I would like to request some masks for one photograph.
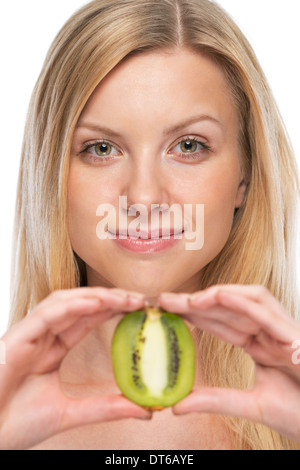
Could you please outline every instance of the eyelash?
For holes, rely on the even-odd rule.
[[[119,151],[116,146],[109,141],[107,140],[99,140],[91,143],[86,144],[82,150],[80,151],[78,155],[80,155],[84,154],[90,149],[98,145],[105,144],[109,144],[112,148],[116,148]],[[85,155],[85,158],[97,163],[102,162],[104,162],[112,160],[116,157],[114,156],[102,156],[104,157],[93,155],[87,155],[89,154]]]
[[[206,152],[211,152],[212,148],[208,145],[199,139],[195,137],[186,136],[179,139],[175,145],[171,148],[173,149],[178,146],[181,142],[188,141],[201,145],[202,149],[192,153],[179,153],[180,158],[184,160],[199,160],[200,155],[198,154]],[[80,151],[78,155],[86,154],[88,150],[98,145],[104,144],[108,144],[112,147],[120,151],[117,147],[108,140],[98,140],[88,144]],[[96,163],[102,162],[106,162],[112,160],[114,160],[115,156],[102,156],[104,157],[93,155],[88,155],[88,154],[84,157]],[[175,154],[178,155],[178,153]]]
[[[184,160],[199,160],[200,154],[203,155],[203,153],[212,151],[212,148],[207,144],[203,142],[198,138],[194,137],[186,136],[187,137],[180,138],[177,142],[175,146],[171,148],[173,148],[177,147],[181,142],[186,142],[190,141],[191,143],[195,143],[201,145],[202,149],[192,153],[179,153],[180,158]]]

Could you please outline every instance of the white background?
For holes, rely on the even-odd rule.
[[[83,0],[53,0],[49,2],[38,0],[16,0],[14,1],[2,1],[0,8],[0,48],[1,66],[0,87],[1,99],[0,122],[0,151],[2,168],[0,175],[1,225],[0,237],[1,249],[0,292],[1,305],[0,318],[0,336],[5,331],[8,317],[10,265],[11,251],[12,229],[18,171],[25,118],[30,97],[49,47],[56,34],[64,23],[75,10],[87,3]],[[299,116],[300,110],[300,68],[299,64],[300,32],[299,24],[300,14],[300,0],[219,0],[219,4],[225,8],[237,22],[250,41],[266,74],[282,114],[296,153],[299,166],[300,162]]]

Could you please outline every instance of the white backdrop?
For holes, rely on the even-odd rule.
[[[0,54],[1,60],[0,93],[1,104],[0,119],[0,134],[1,142],[0,151],[2,166],[0,177],[1,223],[0,241],[2,248],[0,278],[0,296],[1,302],[0,325],[0,336],[6,329],[8,316],[10,267],[12,230],[16,188],[23,131],[29,100],[48,49],[57,32],[72,13],[87,2],[83,0],[53,0],[49,3],[38,0],[16,0],[12,2],[2,0],[0,8],[1,25],[0,30]],[[267,76],[284,119],[295,150],[299,166],[300,166],[299,113],[300,107],[300,67],[299,62],[300,30],[299,26],[300,12],[300,0],[219,0],[219,4],[225,8],[237,22],[252,44]]]

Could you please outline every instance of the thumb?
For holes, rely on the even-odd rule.
[[[239,390],[216,388],[198,388],[193,391],[184,399],[173,407],[173,413],[177,415],[185,414],[193,412],[197,412],[219,414],[235,417],[239,417],[260,422],[261,418],[257,404],[252,391],[250,390]]]
[[[121,395],[112,396],[90,397],[78,399],[68,398],[67,401],[61,425],[60,431],[62,431],[83,425],[129,418],[133,418],[149,420],[152,418],[152,413],[144,408],[133,403]]]

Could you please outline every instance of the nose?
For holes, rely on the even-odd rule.
[[[169,203],[167,176],[160,159],[152,153],[148,151],[136,156],[131,159],[125,183],[123,187],[123,195],[127,195],[127,207],[122,209],[128,211],[131,206],[136,205],[141,205],[147,209],[149,216],[153,209],[152,205],[161,206]]]

